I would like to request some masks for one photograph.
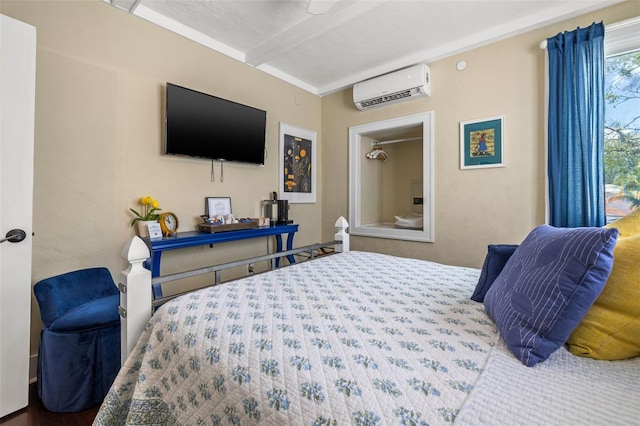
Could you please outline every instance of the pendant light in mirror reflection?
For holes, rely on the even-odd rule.
[[[378,143],[374,143],[374,146],[372,150],[366,154],[366,158],[371,159],[385,161],[389,158],[388,154],[380,147]]]
[[[368,152],[365,156],[368,159],[378,160],[385,161],[389,159],[389,156],[387,152],[385,152],[381,145],[419,140],[423,140],[421,136],[419,137],[414,137],[395,139],[383,141],[374,141],[372,144],[372,150]]]

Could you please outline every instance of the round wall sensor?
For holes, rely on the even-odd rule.
[[[456,65],[456,69],[459,71],[461,71],[465,69],[467,65],[466,61],[459,61]]]

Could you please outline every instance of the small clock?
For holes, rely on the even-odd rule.
[[[171,236],[176,234],[178,229],[179,222],[177,217],[174,213],[166,212],[161,214],[159,222],[162,233],[166,236]]]

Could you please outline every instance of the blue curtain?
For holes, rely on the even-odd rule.
[[[562,227],[601,226],[606,223],[604,196],[604,24],[595,23],[589,27],[559,34],[547,40],[549,63],[548,155],[549,207],[549,225]]]

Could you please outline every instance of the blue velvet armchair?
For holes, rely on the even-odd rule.
[[[45,407],[53,412],[78,412],[101,403],[120,369],[120,339],[119,292],[107,268],[91,268],[70,272],[39,281],[34,287],[34,293],[39,305],[43,326],[39,350],[37,376],[38,393]]]

